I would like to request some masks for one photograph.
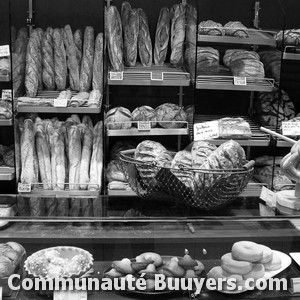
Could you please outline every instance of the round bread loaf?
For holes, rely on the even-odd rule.
[[[156,118],[160,126],[164,128],[180,128],[184,126],[184,122],[188,121],[187,120],[187,116],[183,108],[178,106],[178,105],[170,103],[166,103],[157,107],[155,111],[156,115]],[[170,122],[159,122],[161,121],[172,121]],[[173,121],[175,121],[182,121],[179,123]]]
[[[241,59],[253,59],[260,60],[260,57],[258,53],[254,51],[249,51],[242,49],[230,49],[226,50],[224,55],[223,58],[223,62],[225,66],[229,67],[231,62]]]
[[[247,27],[242,24],[241,22],[237,21],[230,21],[224,25],[225,31],[225,35],[232,36],[240,38],[245,38],[249,37]]]
[[[195,141],[193,144],[191,151],[192,161],[192,167],[195,168],[200,168],[201,166],[205,160],[211,153],[217,149],[218,148],[214,145],[208,142],[204,141]]]
[[[145,163],[154,163],[154,165],[147,164],[141,165],[137,164],[137,168],[142,178],[147,181],[152,180],[157,174],[161,167],[171,167],[172,157],[171,155],[164,146],[157,142],[149,140],[145,140],[138,145],[135,151],[134,157],[135,159]]]
[[[246,77],[254,77],[263,78],[265,77],[264,66],[262,62],[256,59],[241,59],[237,60],[231,61],[230,65],[230,69],[232,73],[233,76]]]
[[[198,34],[202,35],[206,35],[221,36],[225,34],[225,29],[224,31],[222,24],[218,23],[217,23],[211,20],[206,20],[208,21],[203,21],[199,23],[198,28]]]
[[[156,126],[156,115],[155,111],[152,107],[144,105],[137,108],[132,112],[132,120],[135,121],[151,121],[151,126],[152,128]]]
[[[106,124],[107,128],[111,130],[114,129],[127,129],[131,128],[132,124],[131,122],[132,118],[131,112],[127,109],[123,107],[117,107],[108,111],[107,115],[106,116]]]

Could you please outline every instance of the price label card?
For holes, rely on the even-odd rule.
[[[87,291],[80,291],[74,290],[72,291],[68,290],[64,291],[60,290],[61,291],[54,291],[53,295],[53,299],[56,300],[87,300]]]
[[[138,124],[138,131],[150,131],[151,129],[151,122],[149,121],[139,121]]]
[[[246,77],[234,77],[234,85],[240,86],[244,86],[247,85],[247,81]]]
[[[291,278],[291,292],[294,293],[300,293],[300,278]]]
[[[0,46],[0,57],[5,57],[10,55],[10,50],[9,45],[2,45],[4,46]]]
[[[285,121],[287,122],[282,122],[282,134],[286,136],[291,136],[300,135],[300,122],[293,122]]]
[[[163,72],[151,72],[151,80],[154,81],[163,81],[164,77],[163,74],[164,76]]]
[[[3,89],[2,92],[1,98],[5,100],[12,100],[12,90],[10,89]]]
[[[67,107],[68,101],[67,99],[54,99],[54,107]]]
[[[268,206],[272,207],[276,207],[277,198],[276,193],[275,193],[269,189],[263,186],[261,191],[260,198],[261,199],[265,201]]]
[[[18,192],[21,193],[27,193],[31,192],[31,184],[19,183],[18,184]]]
[[[219,136],[219,125],[218,121],[209,121],[211,122],[198,123],[194,124],[194,141],[205,140],[216,138],[220,137]]]
[[[110,75],[110,80],[123,80],[123,71],[119,72],[110,71],[109,73]]]

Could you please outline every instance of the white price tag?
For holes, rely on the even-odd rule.
[[[12,90],[10,89],[4,89],[2,90],[2,94],[1,98],[5,100],[12,100]]]
[[[138,131],[150,131],[151,129],[151,122],[149,121],[139,121],[138,124]]]
[[[151,72],[151,80],[154,81],[163,81],[164,77],[164,73],[162,72]]]
[[[0,46],[0,57],[5,57],[10,55],[10,50],[9,45],[2,45],[4,46]]]
[[[284,121],[286,122],[282,122],[282,134],[286,136],[293,136],[300,135],[300,122],[294,122]]]
[[[21,193],[27,193],[31,192],[31,184],[22,183],[18,183],[18,192]]]
[[[294,293],[300,293],[300,278],[293,278],[289,279],[291,280],[291,292]]]
[[[246,77],[234,77],[234,85],[243,86],[247,85],[247,81]]]
[[[67,107],[68,101],[67,99],[54,99],[54,107]]]
[[[263,186],[261,191],[260,198],[261,199],[265,201],[268,206],[272,207],[276,207],[277,198],[276,193],[267,188]]]
[[[112,71],[109,72],[110,76],[110,80],[123,80],[123,71],[116,72]]]
[[[87,300],[87,291],[68,290],[64,291],[60,290],[61,291],[54,291],[53,295],[53,299],[56,300]]]
[[[216,138],[220,137],[219,136],[219,125],[218,121],[209,121],[211,122],[198,123],[194,124],[194,141],[205,140]]]

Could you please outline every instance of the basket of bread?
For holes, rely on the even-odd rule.
[[[232,140],[225,142],[218,147],[206,141],[197,141],[192,144],[190,150],[183,150],[176,153],[168,151],[164,146],[155,141],[145,140],[134,149],[120,152],[120,156],[122,168],[128,182],[132,189],[139,197],[147,199],[167,199],[204,210],[211,210],[218,209],[226,205],[235,199],[244,189],[247,185],[253,174],[254,168],[254,161],[247,161],[245,153],[240,144]]]

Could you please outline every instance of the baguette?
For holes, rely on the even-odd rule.
[[[197,37],[196,38],[197,33],[197,9],[193,6],[189,4],[187,4],[185,13],[186,19],[185,40],[186,38],[186,48],[187,48],[194,46],[195,48]]]
[[[39,47],[39,51],[40,55],[38,67],[39,68],[38,85],[38,89],[43,89],[42,69],[42,40],[44,35],[44,31],[40,28],[36,28],[36,33],[37,33],[36,37],[38,42]]]
[[[160,12],[156,29],[155,41],[154,54],[154,61],[156,65],[163,65],[165,61],[167,53],[169,41],[170,33],[170,16],[169,9],[165,7],[163,7]]]
[[[66,25],[64,28],[63,33],[63,38],[66,51],[67,59],[67,65],[69,72],[69,80],[71,89],[77,91],[79,90],[79,67],[77,58],[76,53],[76,46],[73,37],[72,31],[70,25]]]
[[[146,15],[144,11],[140,8],[138,9],[139,19],[139,28],[138,43],[138,47],[140,59],[143,66],[148,66],[148,67],[152,65],[152,45],[148,24],[148,20]]]
[[[81,92],[87,92],[90,90],[92,78],[93,71],[94,49],[94,30],[92,27],[88,26],[85,29],[84,35],[83,54],[81,65],[80,74],[80,84],[79,88]]]
[[[42,42],[42,66],[43,68],[42,73],[42,77],[43,83],[47,90],[54,90],[55,88],[54,62],[53,43],[52,35],[53,33],[53,29],[49,27],[46,31],[43,37]]]
[[[99,90],[102,95],[103,93],[103,33],[99,33],[96,38],[95,43],[95,52],[93,66],[93,73],[92,86],[93,90]]]
[[[183,4],[176,4],[172,6],[171,11],[171,43],[170,41],[171,47],[171,52],[170,63],[175,66],[181,66],[183,62],[183,54],[185,35],[185,9]]]
[[[79,68],[79,73],[80,71],[81,64],[82,58],[82,33],[80,29],[77,29],[74,33],[74,41],[76,48],[76,55]]]

